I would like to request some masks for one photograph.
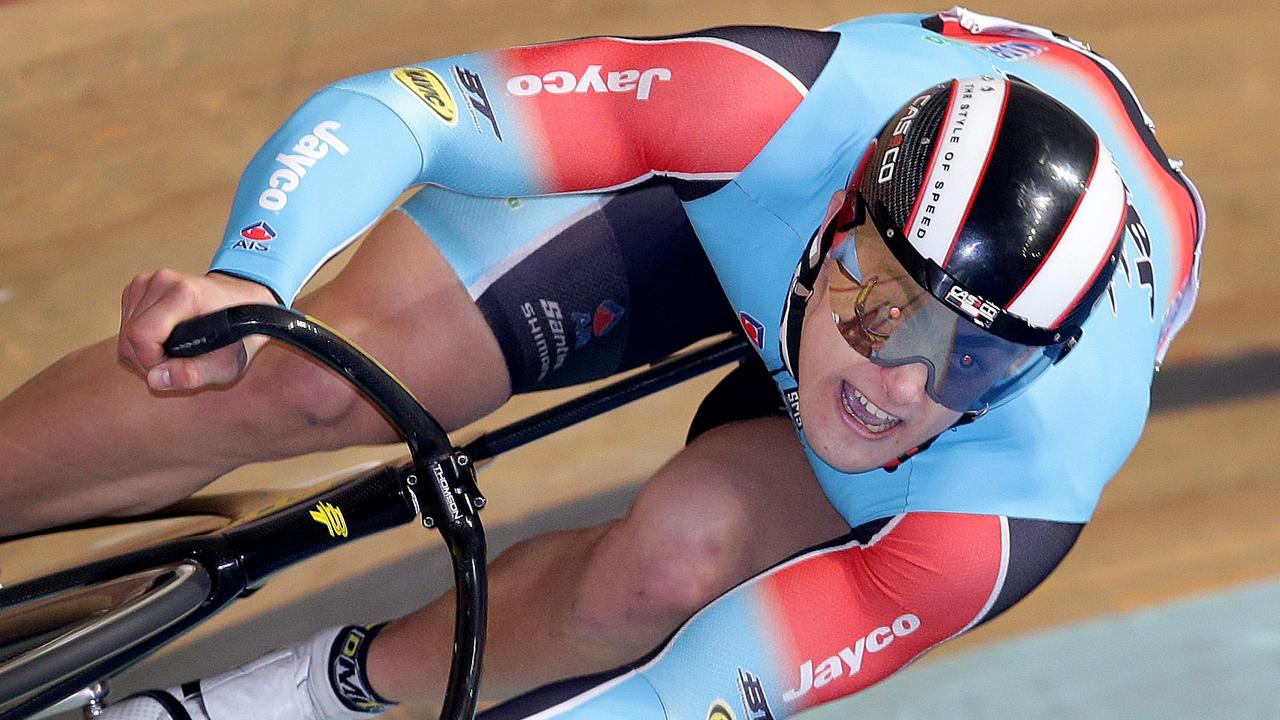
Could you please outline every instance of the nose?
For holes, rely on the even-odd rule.
[[[925,389],[928,378],[928,370],[921,362],[912,362],[897,366],[880,368],[882,382],[887,398],[895,404],[903,406],[914,404],[925,395]]]

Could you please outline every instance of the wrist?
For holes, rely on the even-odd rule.
[[[268,304],[284,304],[272,289],[257,281],[216,269],[206,272],[207,277],[250,301]]]

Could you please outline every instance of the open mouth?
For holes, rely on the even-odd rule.
[[[884,411],[870,401],[855,388],[842,380],[841,385],[841,396],[842,404],[846,414],[869,433],[876,434],[884,433],[902,423],[902,420]]]

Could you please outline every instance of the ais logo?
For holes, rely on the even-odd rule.
[[[575,349],[580,349],[584,346],[594,337],[601,337],[609,333],[617,324],[625,313],[625,309],[610,299],[605,299],[595,310],[592,314],[576,312],[570,313],[575,325]]]
[[[233,248],[264,252],[269,249],[267,243],[276,237],[277,233],[266,221],[260,221],[244,227],[240,231],[241,239],[234,244]]]
[[[740,322],[744,332],[752,344],[758,349],[762,349],[765,341],[765,327],[757,320],[746,312],[740,312],[739,315]]]

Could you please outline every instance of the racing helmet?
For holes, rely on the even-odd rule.
[[[1128,210],[1126,189],[1109,151],[1086,122],[1061,103],[1026,82],[1012,77],[969,77],[938,84],[910,100],[884,126],[844,191],[837,193],[796,274],[786,316],[787,325],[799,327],[804,304],[795,301],[810,294],[822,261],[829,265],[827,297],[831,316],[846,343],[881,367],[921,363],[929,370],[925,389],[934,401],[973,418],[1015,397],[1050,366],[1063,359],[1082,337],[1082,325],[1105,291],[1119,258]],[[798,330],[785,340],[784,356],[798,356]]]

